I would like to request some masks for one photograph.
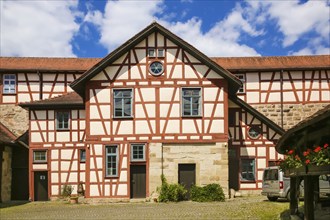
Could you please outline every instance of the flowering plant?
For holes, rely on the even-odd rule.
[[[319,146],[315,146],[311,149],[312,148],[309,148],[305,151],[302,152],[298,151],[295,152],[293,149],[288,149],[286,153],[287,157],[283,160],[280,160],[279,163],[280,169],[284,171],[290,169],[302,167],[304,165],[308,166],[309,164],[319,166],[326,165],[330,164],[330,149],[328,144],[327,143],[323,145],[323,147]]]

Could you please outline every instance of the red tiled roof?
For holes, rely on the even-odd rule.
[[[264,69],[262,70],[271,69],[298,69],[321,68],[330,68],[330,55],[317,55],[315,56],[284,56],[262,57],[216,57],[212,58],[217,64],[229,70],[251,70]]]
[[[317,55],[315,56],[285,56],[263,57],[212,57],[211,59],[224,68],[230,70],[244,70],[267,69],[292,69],[325,68],[330,68],[330,55]],[[41,70],[64,71],[86,71],[103,59],[101,58],[50,58],[28,57],[0,57],[0,70]]]
[[[83,107],[84,105],[83,99],[75,92],[72,92],[59,96],[53,98],[35,101],[31,102],[21,103],[19,105],[24,108],[24,107],[31,108],[44,108],[53,107],[60,108],[64,106],[68,106],[70,107],[75,106],[79,106]]]
[[[4,125],[0,122],[0,144],[3,144],[10,143],[16,139],[17,137]]]
[[[0,69],[7,70],[41,70],[64,71],[85,71],[90,68],[101,60],[101,58],[52,58],[30,57],[0,57]]]

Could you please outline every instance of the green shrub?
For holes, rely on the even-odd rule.
[[[178,184],[171,184],[167,183],[167,181],[164,175],[161,175],[161,178],[162,184],[160,188],[156,188],[159,193],[159,202],[176,202],[184,200],[187,190],[182,185]]]
[[[191,199],[192,201],[203,202],[222,201],[226,200],[225,199],[225,196],[223,190],[219,184],[214,184],[209,184],[203,187],[195,186],[195,185],[191,187]]]
[[[74,187],[70,185],[65,184],[65,185],[62,186],[62,191],[61,195],[64,197],[69,197],[72,193],[74,189]]]

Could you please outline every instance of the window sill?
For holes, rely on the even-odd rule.
[[[8,95],[16,95],[18,93],[15,92],[13,93],[2,93],[2,95],[6,96],[6,95],[10,96]]]
[[[132,116],[130,117],[113,117],[113,120],[131,120],[135,118]]]
[[[180,116],[184,119],[193,119],[195,118],[199,119],[203,118],[203,116]]]
[[[70,129],[58,129],[55,131],[61,132],[70,131]]]
[[[256,180],[240,180],[241,183],[256,183]]]
[[[119,176],[105,176],[105,179],[119,179]]]
[[[33,164],[47,164],[47,161],[33,161]]]
[[[146,163],[146,160],[131,160],[131,163]]]

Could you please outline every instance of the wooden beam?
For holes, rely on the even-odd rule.
[[[314,220],[314,189],[313,176],[304,176],[304,219],[307,220]]]

